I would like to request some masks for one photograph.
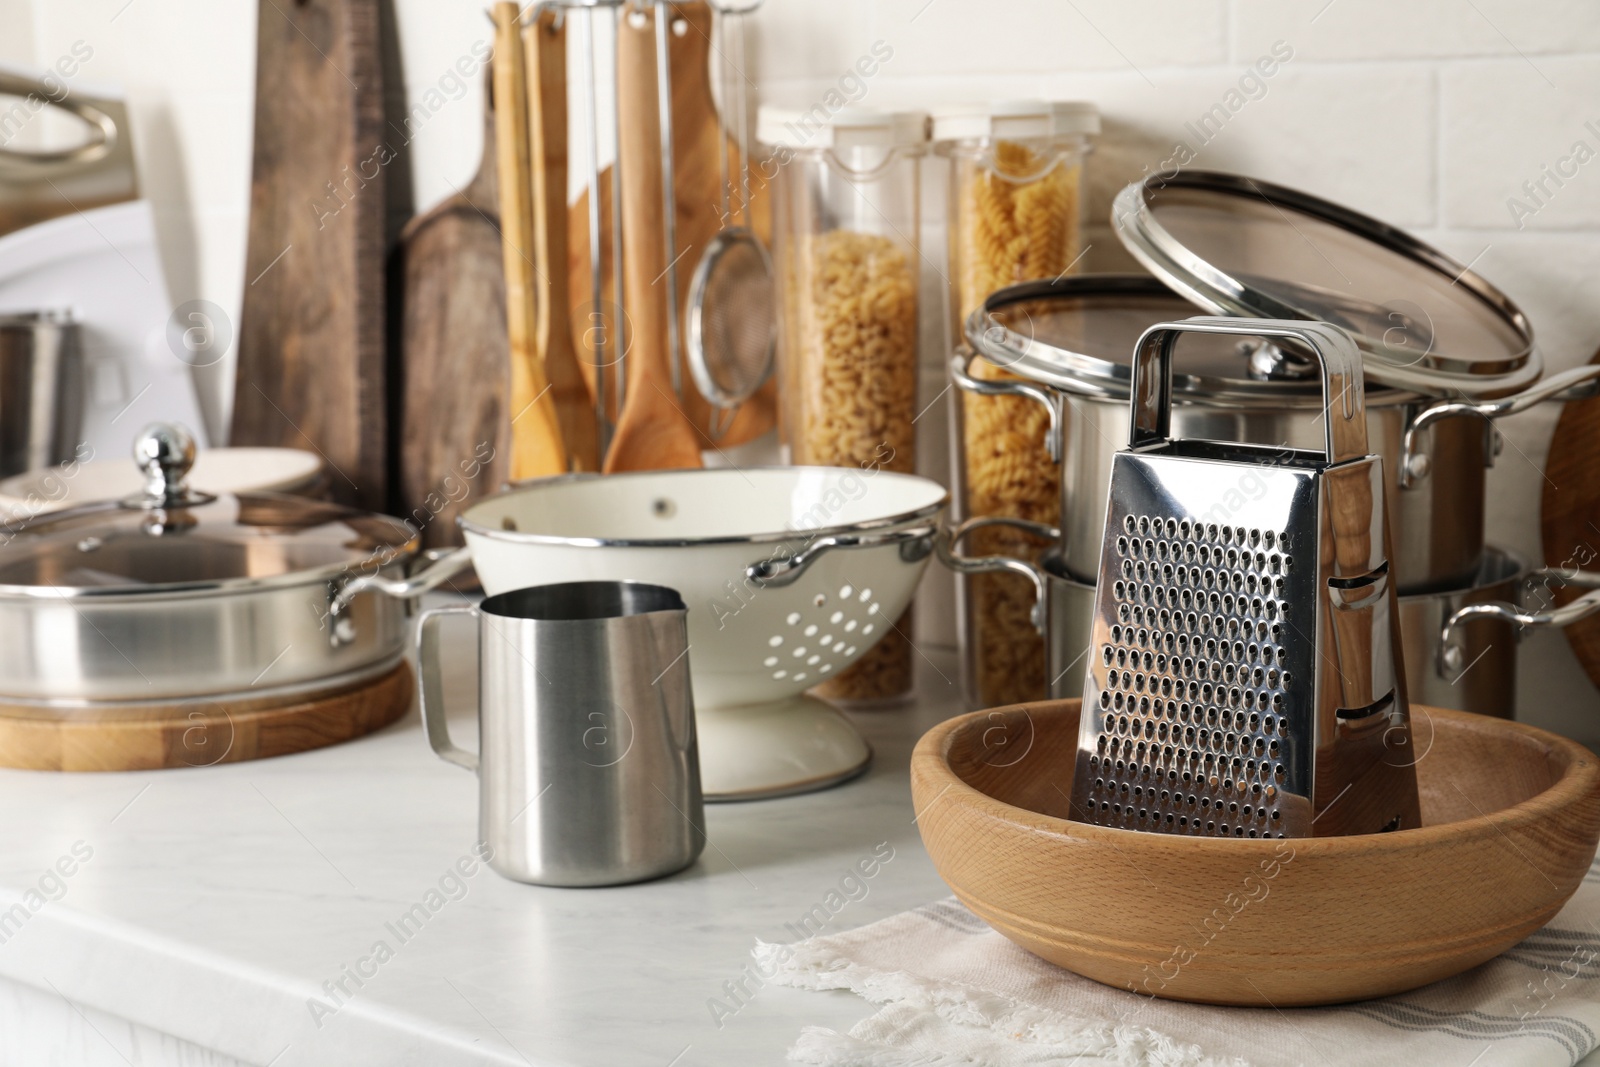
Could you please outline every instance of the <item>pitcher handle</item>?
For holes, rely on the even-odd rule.
[[[479,755],[455,745],[449,735],[445,706],[443,680],[439,664],[439,628],[447,615],[478,615],[477,606],[470,604],[451,604],[426,610],[419,618],[417,636],[418,664],[422,682],[420,696],[421,713],[428,741],[434,752],[443,759],[476,773],[479,768]]]

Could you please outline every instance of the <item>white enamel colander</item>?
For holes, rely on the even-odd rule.
[[[702,771],[707,798],[751,798],[820,788],[860,771],[871,754],[856,730],[830,706],[800,694],[859,660],[895,623],[911,599],[931,551],[947,495],[942,486],[918,476],[848,468],[786,467],[571,475],[533,481],[473,505],[460,519],[468,547],[406,584],[373,580],[366,584],[405,596],[433,586],[471,561],[487,595],[535,585],[586,580],[636,580],[676,588],[688,606],[689,660],[699,728]]]

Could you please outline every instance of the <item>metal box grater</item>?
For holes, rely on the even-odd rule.
[[[1295,321],[1201,318],[1152,326],[1139,340],[1133,360],[1131,445],[1114,456],[1070,812],[1073,820],[1143,831],[1214,837],[1285,838],[1377,832],[1420,825],[1394,587],[1391,581],[1381,457],[1368,454],[1360,357],[1349,335],[1332,325]],[[1179,337],[1196,331],[1278,339],[1313,353],[1321,363],[1327,452],[1170,438],[1172,353]]]

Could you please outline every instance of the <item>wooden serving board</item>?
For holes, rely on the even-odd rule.
[[[387,509],[385,331],[385,188],[394,151],[386,142],[380,36],[380,0],[263,0],[259,5],[250,218],[230,444],[309,448],[321,454],[331,469],[331,491],[340,501],[379,511]]]
[[[462,543],[454,518],[466,507],[505,484],[509,475],[509,354],[498,208],[492,92],[486,89],[482,155],[478,173],[466,187],[405,225],[397,252],[404,285],[397,431],[394,436],[400,515],[417,525],[428,548]]]
[[[1600,397],[1568,403],[1558,420],[1547,459],[1541,508],[1542,541],[1545,563],[1551,567],[1600,571]],[[1567,639],[1591,682],[1600,688],[1600,617],[1592,617],[1564,628]],[[1566,603],[1585,591],[1572,586],[1552,589],[1556,603]],[[1600,363],[1599,351],[1590,363]]]
[[[411,705],[414,686],[411,667],[404,661],[377,678],[323,693],[224,701],[200,699],[179,702],[63,712],[37,706],[0,704],[0,766],[34,770],[71,771],[118,771],[209,766],[300,752],[350,740],[387,726],[405,715]]]

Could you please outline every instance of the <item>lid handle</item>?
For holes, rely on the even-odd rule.
[[[180,424],[159,422],[147,425],[134,440],[133,457],[146,478],[143,493],[122,500],[123,506],[150,510],[189,507],[216,500],[215,495],[196,491],[189,486],[188,475],[196,457],[196,447],[192,434]]]
[[[1147,329],[1136,344],[1132,364],[1130,449],[1169,441],[1172,401],[1172,355],[1179,337],[1185,333],[1203,333],[1297,340],[1314,354],[1321,368],[1326,455],[1330,466],[1368,455],[1361,356],[1349,334],[1339,327],[1321,322],[1200,316],[1176,322],[1159,323]]]

